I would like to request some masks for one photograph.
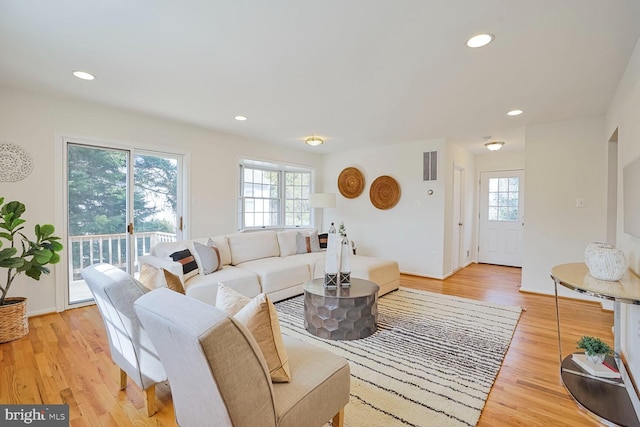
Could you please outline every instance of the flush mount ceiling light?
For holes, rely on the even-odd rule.
[[[87,81],[93,80],[96,78],[93,74],[83,71],[81,71],[77,70],[79,71],[74,71],[73,74],[76,77],[83,80],[89,80]]]
[[[486,148],[490,150],[491,151],[495,151],[500,150],[505,143],[501,141],[492,141],[484,144]]]
[[[305,143],[311,146],[317,146],[323,144],[324,142],[322,138],[315,136],[310,137],[306,138]]]
[[[235,120],[240,121],[246,121],[247,119],[247,117],[246,116],[238,115],[234,117]]]
[[[515,109],[510,111],[506,114],[509,116],[517,116],[523,114],[524,111],[520,109]]]
[[[473,48],[477,48],[482,47],[487,45],[493,41],[494,37],[492,34],[479,34],[472,37],[466,43],[468,47]]]

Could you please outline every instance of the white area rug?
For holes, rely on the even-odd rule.
[[[404,288],[381,297],[378,303],[378,331],[370,337],[351,341],[329,341],[312,336],[303,328],[303,296],[276,303],[283,334],[309,342],[343,356],[349,361],[351,370],[351,399],[346,408],[345,425],[350,427],[431,426],[476,426],[487,397],[500,368],[521,313],[521,307],[512,307]]]

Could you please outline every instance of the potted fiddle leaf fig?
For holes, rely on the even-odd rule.
[[[4,198],[0,196],[0,343],[11,341],[25,336],[28,332],[28,320],[26,314],[26,297],[7,297],[8,292],[16,277],[23,273],[38,281],[42,274],[49,274],[51,270],[46,266],[60,261],[60,256],[57,252],[63,250],[63,245],[59,242],[60,238],[54,235],[54,226],[48,224],[34,226],[35,239],[31,239],[23,233],[26,220],[21,217],[27,209],[22,202],[14,201],[4,204]]]

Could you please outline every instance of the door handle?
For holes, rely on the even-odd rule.
[[[463,226],[463,223],[458,223],[458,226]]]

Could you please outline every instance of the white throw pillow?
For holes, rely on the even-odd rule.
[[[220,252],[211,239],[210,238],[206,245],[197,242],[193,242],[193,246],[194,250],[193,254],[198,266],[198,270],[201,275],[205,275],[210,274],[222,268]]]
[[[296,230],[287,230],[285,231],[281,231],[277,233],[278,242],[280,250],[280,256],[283,257],[289,256],[297,254],[297,242],[296,242],[298,231]]]

